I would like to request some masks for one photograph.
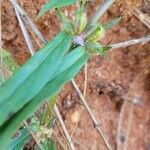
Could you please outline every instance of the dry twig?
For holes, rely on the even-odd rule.
[[[79,96],[81,101],[83,104],[83,105],[90,116],[93,122],[95,127],[100,134],[104,142],[107,146],[108,149],[111,150],[110,144],[109,144],[106,136],[101,126],[101,123],[98,122],[92,112],[84,97],[81,92],[78,86],[74,80],[71,80],[71,82],[73,85]]]
[[[133,10],[133,14],[142,22],[149,28],[150,28],[150,16],[147,15],[149,14],[146,14],[142,13],[139,9],[135,8],[137,9]]]
[[[68,142],[71,148],[71,150],[75,150],[75,147],[71,138],[70,134],[68,132],[68,130],[67,130],[65,125],[62,119],[61,115],[57,106],[55,104],[54,109],[54,110],[59,121],[61,125],[66,136]],[[58,116],[58,114],[59,114],[59,115]]]
[[[146,42],[150,42],[150,35],[148,35],[146,36],[141,38],[129,40],[124,42],[117,43],[109,45],[109,46],[112,50],[117,48],[121,48],[129,46],[138,44],[142,43],[145,44]]]

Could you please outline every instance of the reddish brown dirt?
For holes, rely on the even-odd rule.
[[[128,150],[150,150],[150,71],[149,67],[150,61],[150,43],[147,43],[114,50],[108,53],[108,57],[104,58],[100,56],[93,56],[88,62],[88,74],[86,98],[95,116],[101,123],[102,127],[106,133],[109,141],[114,149],[116,149],[116,143],[118,123],[121,107],[121,105],[124,109],[123,123],[121,127],[122,131],[120,137],[121,147],[126,143],[126,126],[128,119],[131,102],[134,98],[141,99],[142,104],[133,106],[133,112],[128,141]],[[73,136],[73,140],[75,145],[78,150],[105,150],[106,148],[102,140],[94,127],[92,122],[85,110],[81,115],[82,108],[77,94],[71,84],[67,84],[62,90],[58,101],[61,112],[69,131],[72,131],[77,121],[79,120],[78,126]],[[118,0],[103,17],[100,21],[105,22],[115,17],[122,16],[121,23],[107,32],[106,36],[102,41],[102,43],[107,44],[119,42],[144,36],[150,34],[150,30],[132,14],[132,7],[128,6],[139,6],[141,1],[128,1],[128,5],[124,0]],[[2,8],[2,27],[3,46],[11,51],[17,61],[22,64],[26,61],[29,56],[29,54],[25,43],[13,9],[8,1],[3,1]],[[46,38],[50,39],[59,31],[60,25],[53,12],[46,14],[35,23]],[[31,18],[35,20],[38,12],[45,1],[43,0],[35,2],[32,0],[22,0],[21,4],[28,13]],[[76,79],[77,82],[83,92],[84,87],[84,68]],[[92,2],[89,8],[90,15],[94,11],[101,2],[100,0]],[[73,8],[69,8],[70,12]],[[35,49],[39,49],[36,45]],[[72,13],[68,14],[72,16]]]

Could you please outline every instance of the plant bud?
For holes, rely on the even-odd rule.
[[[87,22],[87,17],[85,12],[81,10],[80,9],[77,13],[76,17],[75,26],[75,31],[76,35],[78,35],[85,29]]]
[[[85,42],[95,42],[104,37],[105,33],[105,32],[104,28],[100,25],[96,25],[88,32],[87,32],[85,40],[87,41]]]

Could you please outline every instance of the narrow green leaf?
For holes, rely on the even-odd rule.
[[[69,50],[71,42],[71,37],[67,35],[65,35],[61,41],[58,39],[60,42],[54,47],[52,47],[52,50],[50,49],[44,53],[44,55],[42,50],[36,55],[38,55],[42,53],[43,55],[36,61],[35,62],[35,57],[29,61],[31,62],[29,63],[28,63],[17,72],[12,78],[13,78],[13,82],[12,83],[12,79],[6,83],[11,86],[6,88],[5,85],[1,88],[0,93],[1,98],[0,105],[0,114],[4,113],[2,114],[4,115],[0,117],[0,125],[1,125],[14,114],[27,103],[42,89],[51,78],[56,71],[57,68],[61,62],[62,58],[63,58],[65,53]],[[22,78],[22,72],[27,73],[28,73],[28,69],[30,73],[25,80],[22,80],[22,82],[20,82]],[[9,89],[11,88],[16,85],[17,84],[17,88],[13,89],[13,93],[10,95],[11,90]],[[56,44],[52,40],[52,46]],[[1,97],[1,90],[4,91],[4,95],[3,92]],[[18,82],[22,83],[21,84],[16,83]],[[32,73],[30,70],[31,67]],[[15,77],[17,76],[18,78]]]
[[[96,54],[100,54],[102,56],[106,54],[110,48],[106,46],[103,46],[97,42],[88,42],[88,44],[87,42],[85,46],[87,51],[92,54],[95,53]]]
[[[1,51],[1,55],[2,59],[1,57],[0,72],[0,88],[5,82],[5,81],[9,79],[10,75],[14,73],[18,68],[18,66],[16,62],[11,54],[12,53],[10,53],[6,50],[2,48]]]
[[[88,55],[82,47],[79,47],[73,51],[68,55],[65,57],[61,64],[52,80],[48,82],[46,86],[42,89],[38,95],[17,113],[6,123],[0,128],[0,145],[2,145],[1,149],[4,150],[11,137],[19,127],[23,120],[27,119],[32,113],[36,111],[39,106],[44,100],[45,98],[50,97],[56,94],[64,84],[73,78],[79,71],[87,59],[88,57]]]
[[[19,131],[19,136],[14,138],[15,139],[12,139],[7,148],[7,150],[23,150],[24,147],[26,143],[27,143],[31,140],[31,136],[27,128],[23,128],[23,129]]]
[[[0,86],[0,104],[2,100],[6,99],[11,96],[18,87],[27,79],[29,75],[31,75],[33,71],[35,71],[48,55],[50,53],[54,50],[59,43],[63,40],[65,35],[64,33],[61,33],[59,34],[43,48],[39,51],[31,58],[19,69],[18,70],[1,88]]]
[[[41,123],[43,126],[47,126],[53,116],[53,112],[54,106],[56,102],[57,98],[57,95],[54,96],[53,96],[49,99],[48,103],[49,107],[48,105],[47,107],[43,113],[41,119],[42,117],[41,121]]]
[[[32,121],[31,119],[31,124],[28,126],[18,131],[19,133],[20,134],[12,139],[11,140],[7,148],[7,150],[23,150],[26,143],[27,144],[32,138],[30,131],[34,132],[38,132],[40,129],[40,127],[38,123],[36,122],[32,122]]]
[[[118,18],[113,19],[108,22],[102,26],[105,28],[103,29],[107,30],[111,28],[119,23],[122,17],[118,17]]]
[[[58,8],[70,5],[74,4],[76,1],[77,0],[48,0],[48,1],[43,7],[39,13],[37,18],[41,17],[44,13],[54,8]]]
[[[69,34],[74,35],[74,29],[73,25],[69,19],[68,21],[68,19],[63,12],[59,9],[56,10],[57,14],[57,15],[61,23],[62,29],[63,31]]]
[[[12,53],[10,53],[4,49],[1,49],[2,52],[3,62],[5,66],[4,67],[8,68],[6,69],[12,72],[13,74],[18,68],[18,66],[17,66],[15,61],[12,55],[10,54]]]

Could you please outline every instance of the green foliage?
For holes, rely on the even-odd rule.
[[[112,20],[111,20],[105,24],[104,25],[104,29],[107,30],[111,28],[119,23],[121,19],[121,17],[117,17],[119,18],[116,18]]]
[[[95,25],[94,25],[92,29],[86,33],[86,36],[85,41],[88,42],[95,42],[104,37],[105,33],[105,31],[102,25],[97,24]]]
[[[29,126],[25,127],[18,131],[18,134],[20,135],[18,135],[12,139],[7,147],[7,150],[23,150],[26,144],[29,143],[32,138],[31,132],[36,135],[38,133],[40,133],[40,129],[41,127],[39,122],[37,118],[36,117],[32,117],[34,118],[31,118],[31,122]]]
[[[70,34],[70,35],[74,35],[74,29],[73,25],[70,20],[68,20],[64,13],[59,9],[56,9],[57,13],[57,15],[61,23],[62,29],[64,32]]]
[[[5,83],[5,85],[0,88],[0,114],[4,113],[3,114],[0,119],[0,126],[27,103],[35,96],[39,93],[39,92],[46,84],[51,78],[54,74],[57,68],[60,64],[62,60],[62,59],[69,49],[71,40],[70,36],[67,35],[63,33],[60,33],[57,37],[52,40],[49,44],[40,51],[33,56],[27,63],[14,74],[12,78]]]
[[[97,53],[95,54],[105,55],[108,51],[110,48],[106,46],[106,47],[101,45],[97,42],[88,42],[88,44],[87,42],[85,46],[89,53],[93,54]]]
[[[32,112],[35,112],[43,100],[48,97],[51,96],[55,95],[59,91],[61,86],[63,85],[76,75],[79,71],[85,62],[87,60],[88,56],[83,47],[79,47],[77,48],[67,55],[65,56],[63,60],[61,60],[61,65],[57,68],[55,73],[47,83],[33,99],[30,99],[30,101],[24,105],[24,107],[12,116],[8,116],[10,117],[9,120],[0,127],[0,145],[2,145],[4,146],[0,148],[3,150],[6,147],[12,135],[19,127],[21,122],[26,119],[34,113]],[[34,85],[31,79],[30,86],[31,87],[33,88]],[[18,104],[15,105],[10,107],[10,110],[12,110]],[[43,76],[41,76],[40,79],[41,81],[43,78]],[[26,91],[27,90],[25,86],[24,91]],[[38,82],[39,79],[40,78],[36,78]],[[2,106],[6,109],[5,105]],[[1,117],[3,118],[4,121],[5,119],[5,117]],[[30,61],[33,59],[34,61],[34,56]],[[49,65],[47,66],[44,64],[47,68]],[[57,61],[59,60],[57,57]],[[17,78],[21,78],[21,76]],[[14,91],[14,95],[16,91]],[[28,61],[27,65],[29,63]],[[54,63],[55,65],[57,64],[55,63]],[[22,66],[23,69],[26,65],[23,68]]]
[[[43,7],[39,13],[37,18],[41,17],[44,13],[54,8],[61,8],[62,7],[71,5],[75,3],[77,1],[75,0],[48,0],[48,1]]]
[[[42,117],[41,122],[41,124],[45,126],[46,124],[46,126],[50,123],[52,123],[50,122],[54,119],[52,119],[53,115],[53,112],[54,106],[56,102],[57,96],[55,95],[56,96],[52,96],[49,101],[46,102],[48,102],[48,106],[44,112],[43,113],[41,119]]]
[[[74,26],[75,30],[75,34],[78,35],[82,32],[83,32],[87,24],[87,16],[85,8],[85,6],[86,5],[82,4],[80,9],[76,11],[75,16],[76,19],[75,22]]]
[[[5,68],[13,73],[18,69],[18,66],[17,66],[15,61],[12,55],[10,54],[12,53],[10,53],[4,49],[1,49],[2,54],[2,58],[4,67],[7,67]]]
[[[18,68],[18,66],[15,61],[13,57],[9,52],[2,48],[0,51],[1,55],[0,57],[1,57],[0,72],[0,85],[1,87],[3,83],[4,85],[5,80],[7,80],[11,74],[13,74]]]
[[[18,136],[13,139],[12,139],[7,148],[7,150],[23,150],[24,147],[26,143],[27,143],[31,140],[31,136],[27,128],[22,128],[24,129],[20,130],[19,135],[20,136]]]

